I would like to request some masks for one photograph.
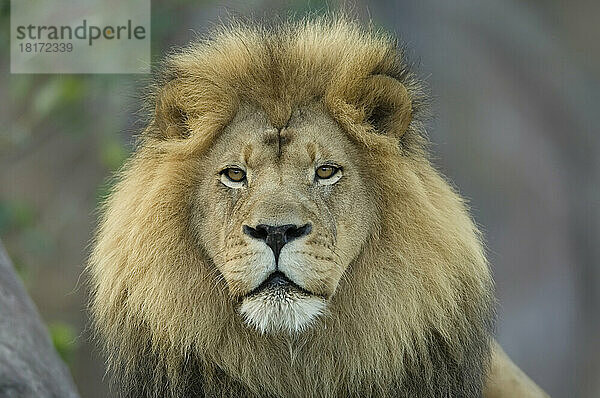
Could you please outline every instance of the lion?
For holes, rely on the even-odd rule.
[[[359,397],[481,397],[492,354],[494,315],[493,283],[480,235],[462,198],[429,161],[425,125],[428,116],[426,91],[392,37],[347,19],[323,17],[266,28],[235,23],[170,55],[152,89],[150,119],[104,206],[89,262],[93,294],[91,304],[94,324],[124,397]]]

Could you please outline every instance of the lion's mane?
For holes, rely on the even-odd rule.
[[[110,367],[126,396],[349,396],[476,396],[480,394],[489,355],[493,314],[492,282],[479,234],[468,214],[465,203],[428,161],[424,125],[427,100],[419,81],[408,67],[402,51],[390,36],[343,19],[322,19],[283,24],[269,29],[235,23],[169,56],[153,90],[151,118],[132,157],[125,165],[104,207],[89,264],[93,294],[91,306],[95,328],[103,343]],[[263,335],[243,325],[217,269],[200,246],[192,226],[195,158],[201,154],[233,117],[240,102],[249,100],[264,109],[274,126],[284,126],[294,108],[318,99],[339,125],[368,152],[373,172],[374,197],[383,220],[358,258],[349,267],[331,301],[330,312],[318,326],[296,335]]]

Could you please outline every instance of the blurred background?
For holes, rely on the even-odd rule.
[[[496,282],[499,302],[498,340],[517,364],[554,397],[600,397],[600,53],[599,2],[595,0],[564,1],[556,0],[487,1],[475,0],[363,1],[350,3],[357,17],[393,32],[407,43],[419,74],[428,82],[434,97],[432,122],[429,129],[434,161],[471,203],[473,215],[485,233]],[[9,1],[0,0],[0,129],[0,236],[50,330],[57,349],[68,364],[83,398],[110,397],[101,357],[90,340],[86,286],[82,275],[97,214],[94,209],[107,190],[108,177],[119,168],[132,148],[133,136],[139,129],[140,90],[146,77],[130,75],[17,75],[9,73]],[[155,62],[174,46],[181,46],[230,15],[272,16],[349,8],[339,1],[252,1],[244,2],[182,1],[152,1],[152,57]]]

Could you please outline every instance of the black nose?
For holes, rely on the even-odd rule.
[[[262,240],[271,248],[274,254],[276,263],[277,263],[280,252],[283,246],[287,243],[295,239],[303,236],[309,234],[312,228],[310,224],[306,224],[302,226],[297,226],[292,224],[288,224],[280,226],[274,226],[263,224],[259,224],[255,228],[245,225],[243,227],[243,231],[247,234],[254,238]]]

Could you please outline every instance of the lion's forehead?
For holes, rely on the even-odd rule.
[[[304,168],[320,160],[333,160],[345,157],[344,149],[351,145],[349,138],[328,113],[320,102],[316,101],[297,109],[292,113],[288,122],[283,128],[276,128],[268,119],[264,110],[258,107],[247,104],[242,104],[237,111],[236,115],[219,136],[213,148],[213,153],[218,156],[236,160],[245,165],[257,169],[274,169]]]

